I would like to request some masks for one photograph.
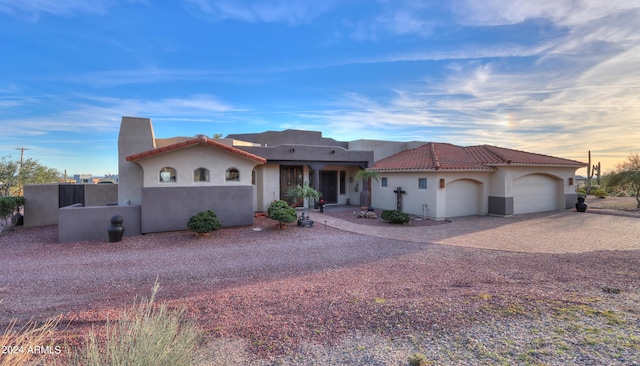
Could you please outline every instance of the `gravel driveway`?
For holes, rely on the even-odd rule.
[[[23,321],[32,317],[39,320],[62,313],[71,324],[65,332],[85,332],[88,326],[101,323],[137,295],[148,295],[157,276],[162,287],[158,299],[186,309],[208,332],[208,342],[195,357],[200,364],[347,364],[404,365],[411,354],[421,353],[434,364],[594,364],[627,365],[640,364],[640,251],[612,251],[571,254],[514,253],[400,241],[354,234],[327,227],[275,229],[273,221],[257,217],[255,226],[220,230],[204,240],[184,231],[125,238],[120,244],[95,241],[58,245],[55,226],[18,230],[0,235],[0,329],[13,317]]]

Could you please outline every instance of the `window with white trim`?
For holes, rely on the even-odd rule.
[[[176,182],[177,178],[176,170],[173,168],[169,167],[165,167],[160,170],[159,179],[160,183],[169,183]]]
[[[209,170],[201,167],[194,170],[194,182],[208,182],[210,181],[210,177]]]
[[[225,177],[226,181],[239,181],[239,170],[235,168],[230,168],[226,170]]]

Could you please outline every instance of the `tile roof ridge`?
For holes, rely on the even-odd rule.
[[[132,161],[137,160],[155,155],[172,151],[178,149],[198,144],[203,144],[218,148],[250,159],[262,163],[266,163],[266,159],[260,156],[245,151],[216,141],[204,135],[198,135],[193,138],[150,150],[139,153],[126,156],[126,161]]]
[[[435,146],[435,143],[431,142],[429,142],[431,152],[433,160],[435,170],[439,170],[441,166],[439,160]]]
[[[500,160],[507,163],[507,164],[511,164],[512,160],[506,158],[501,154],[494,150],[497,149],[504,149],[499,147],[491,145],[485,144],[480,146],[487,151],[492,155],[496,157]]]

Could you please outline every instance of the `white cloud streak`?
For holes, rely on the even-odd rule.
[[[291,25],[297,25],[309,22],[332,7],[334,2],[329,0],[325,1],[303,1],[281,0],[260,0],[256,1],[238,0],[184,0],[186,6],[193,14],[207,19],[213,21],[222,21],[227,19],[251,23],[261,22],[270,23],[283,23]]]

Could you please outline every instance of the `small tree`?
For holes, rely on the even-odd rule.
[[[22,163],[10,160],[10,156],[0,157],[0,197],[4,196],[21,195],[21,187],[28,184],[42,184],[59,182],[61,174],[57,170],[42,165],[35,160],[30,158],[25,159]]]
[[[371,180],[374,179],[377,181],[379,180],[380,174],[377,170],[369,169],[365,169],[359,171],[356,175],[356,179],[362,179],[363,183],[363,190],[362,195],[366,195],[367,199],[367,206],[371,208],[371,201],[372,203],[371,194]]]
[[[268,217],[271,219],[278,221],[278,226],[281,228],[285,228],[287,223],[294,222],[297,218],[297,214],[295,209],[289,206],[287,202],[282,200],[278,200],[271,203],[267,211]]]
[[[298,185],[292,188],[288,191],[288,195],[294,200],[294,207],[297,205],[299,200],[308,199],[310,204],[312,199],[315,200],[319,200],[320,196],[319,192],[313,188],[309,186],[309,182],[307,181],[302,185]],[[302,202],[302,206],[304,206],[304,202]]]
[[[637,208],[640,208],[640,155],[637,153],[630,155],[624,163],[618,165],[616,171],[611,175],[610,175],[607,183],[609,187],[617,187],[626,190],[630,190],[634,193],[637,203]]]
[[[2,232],[5,227],[13,228],[16,224],[19,216],[19,210],[22,205],[24,205],[25,200],[24,197],[2,197],[0,200],[0,232]]]

